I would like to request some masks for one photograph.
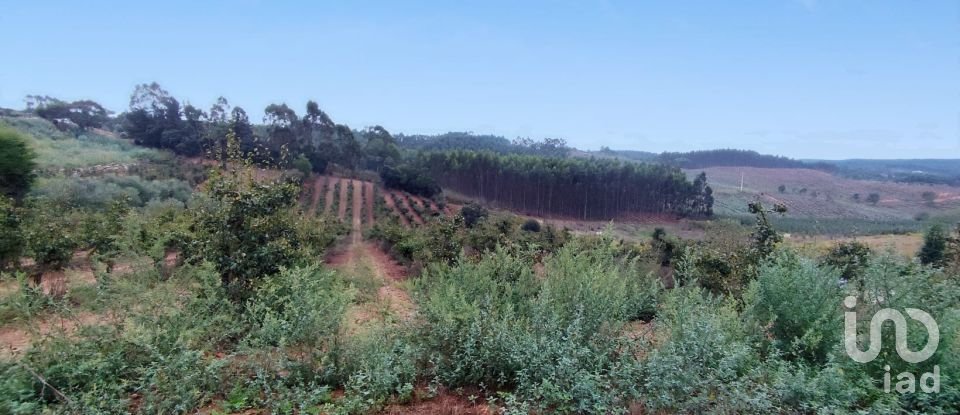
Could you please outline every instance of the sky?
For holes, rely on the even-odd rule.
[[[736,147],[797,158],[960,158],[960,1],[802,0],[727,1],[281,1],[91,1],[0,0],[0,107],[22,108],[27,94],[51,95],[67,100],[94,99],[114,111],[123,111],[136,84],[156,81],[180,100],[206,109],[221,95],[259,120],[267,104],[284,102],[302,113],[307,100],[313,99],[337,122],[360,128],[379,124],[394,133],[425,134],[460,131],[535,138],[558,137],[581,149],[614,148],[657,152]]]

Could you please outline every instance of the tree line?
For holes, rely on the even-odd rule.
[[[631,163],[612,160],[561,158],[511,154],[506,155],[485,151],[451,151],[447,152],[426,152],[418,154],[414,163],[426,171],[442,186],[467,196],[535,215],[560,215],[586,219],[601,219],[639,212],[705,216],[712,215],[713,196],[704,174],[700,174],[691,183],[679,168],[664,165]]]
[[[476,134],[469,132],[449,132],[444,134],[434,135],[397,135],[397,142],[402,148],[423,151],[441,151],[460,150],[489,151],[501,154],[523,154],[556,157],[566,157],[571,149],[563,138],[546,138],[541,140],[519,137],[511,141],[502,136],[483,134]]]
[[[781,156],[761,154],[751,150],[725,149],[701,150],[686,152],[665,152],[656,157],[656,162],[689,169],[723,166],[741,166],[767,168],[808,168],[828,171],[832,171],[837,168],[830,164],[821,162],[809,163]]]
[[[220,96],[207,112],[190,104],[182,104],[157,83],[137,85],[131,97],[128,111],[120,115],[122,132],[139,145],[172,150],[178,154],[190,157],[204,155],[221,160],[225,158],[225,138],[229,132],[237,138],[241,150],[246,154],[251,154],[255,162],[282,167],[295,167],[302,170],[323,173],[331,161],[350,169],[363,168],[381,172],[384,165],[399,159],[399,151],[391,134],[378,125],[358,132],[343,124],[337,124],[313,101],[309,101],[302,116],[285,103],[268,105],[264,110],[263,124],[257,125],[252,123],[247,113],[242,107],[230,105],[226,98]]]

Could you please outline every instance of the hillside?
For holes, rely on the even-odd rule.
[[[689,176],[705,172],[716,196],[715,211],[720,214],[735,215],[747,215],[746,204],[757,197],[772,202],[781,202],[789,206],[789,217],[819,219],[840,218],[874,220],[913,220],[917,215],[925,213],[931,215],[947,213],[960,208],[960,188],[941,185],[929,185],[861,180],[841,178],[819,170],[787,168],[711,167],[710,168],[685,170]],[[876,204],[867,201],[871,194],[876,194],[880,197]],[[924,193],[931,192],[935,195],[931,203],[924,199]],[[741,172],[743,177],[743,192],[740,191]],[[778,189],[781,185],[785,187],[783,192]]]

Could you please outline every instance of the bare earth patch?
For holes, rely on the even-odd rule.
[[[16,356],[27,350],[34,339],[39,339],[57,333],[64,333],[68,335],[75,333],[80,327],[105,324],[111,321],[107,316],[87,312],[83,312],[70,317],[58,316],[47,317],[40,321],[31,330],[17,325],[8,325],[0,328],[0,358]]]

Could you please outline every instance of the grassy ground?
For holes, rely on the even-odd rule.
[[[0,117],[0,124],[22,132],[28,136],[31,147],[36,151],[38,167],[42,170],[74,169],[109,164],[129,164],[158,153],[156,151],[135,145],[130,141],[121,139],[102,131],[89,131],[76,136],[61,131],[48,121],[38,118]]]

